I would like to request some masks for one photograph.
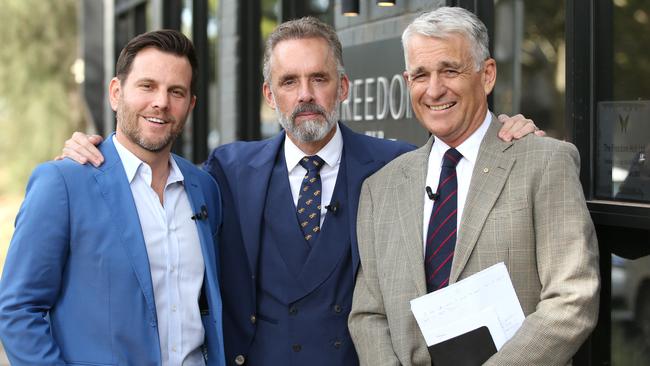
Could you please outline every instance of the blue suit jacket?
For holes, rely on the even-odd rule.
[[[222,297],[224,304],[224,328],[226,359],[228,365],[235,364],[237,356],[246,357],[255,333],[256,296],[258,259],[261,242],[261,228],[268,187],[276,156],[282,147],[285,136],[284,132],[270,139],[254,142],[236,142],[215,149],[204,166],[216,179],[222,192],[224,217],[221,233],[221,274]],[[351,252],[354,274],[357,270],[359,262],[356,237],[356,215],[361,186],[363,180],[397,156],[413,149],[412,145],[373,138],[356,133],[339,123],[343,139],[343,157],[345,163],[347,180],[346,182],[349,202],[343,203],[351,210],[350,219],[346,226],[333,229],[349,231],[352,242]],[[321,359],[328,355],[312,355]],[[297,221],[288,224],[297,225]],[[340,331],[347,333],[347,328]],[[348,280],[353,283],[354,277]]]
[[[16,220],[16,226],[0,283],[0,336],[12,365],[58,365],[62,364],[105,365],[160,365],[161,361],[154,296],[147,253],[136,208],[125,172],[110,137],[99,147],[106,161],[100,168],[77,164],[69,160],[45,163],[37,167],[30,178],[25,199]],[[205,266],[204,286],[210,313],[203,316],[209,365],[224,365],[220,291],[217,278],[218,253],[215,235],[221,220],[220,195],[213,178],[176,155],[176,161],[185,178],[185,190],[195,213],[205,204],[209,213],[207,220],[196,220]]]

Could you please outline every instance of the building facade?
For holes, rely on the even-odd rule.
[[[212,148],[227,142],[265,138],[280,131],[274,112],[264,105],[261,95],[262,48],[265,38],[279,22],[306,15],[313,15],[335,26],[343,43],[345,67],[351,81],[351,94],[342,107],[342,118],[351,128],[376,137],[406,140],[419,145],[429,137],[414,118],[404,80],[401,75],[405,65],[399,36],[407,24],[422,11],[445,5],[462,6],[475,12],[488,26],[491,41],[490,50],[498,65],[497,85],[489,101],[495,113],[524,114],[552,136],[574,142],[581,155],[581,181],[598,234],[600,248],[602,285],[599,326],[574,360],[575,365],[650,365],[650,166],[650,16],[650,3],[645,0],[570,0],[564,1],[482,0],[397,0],[392,7],[381,7],[376,0],[254,0],[240,1],[200,0],[80,0],[80,49],[85,65],[84,97],[95,128],[102,135],[114,130],[114,118],[104,93],[119,51],[130,38],[144,31],[161,28],[179,29],[193,39],[201,65],[197,106],[175,151],[198,163],[204,160]],[[352,9],[358,13],[353,18],[342,13]]]

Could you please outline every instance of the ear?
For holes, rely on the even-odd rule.
[[[408,72],[406,69],[405,71],[403,71],[402,75],[407,84],[407,87],[411,88],[410,87],[411,83]]]
[[[117,111],[117,109],[119,102],[121,91],[121,84],[120,80],[116,77],[112,78],[109,84],[109,101],[111,105],[111,107],[113,111]]]
[[[485,61],[484,62],[482,74],[485,94],[488,95],[492,92],[496,81],[497,72],[497,68],[495,60],[491,58],[490,58]]]
[[[276,105],[274,100],[272,91],[270,85],[266,80],[263,84],[263,94],[266,102],[269,107],[273,109],[276,109]]]
[[[192,95],[190,102],[189,108],[189,112],[190,112],[194,109],[196,102],[196,95]]]
[[[344,74],[340,77],[340,86],[339,84],[340,90],[339,101],[343,101],[347,99],[349,92],[349,86],[350,82],[348,76]]]

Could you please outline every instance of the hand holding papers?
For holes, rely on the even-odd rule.
[[[411,300],[411,309],[429,347],[484,326],[488,328],[497,350],[501,348],[504,343],[514,335],[523,322],[525,317],[504,263],[499,263],[445,288],[418,298]]]

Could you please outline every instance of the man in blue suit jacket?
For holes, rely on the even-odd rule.
[[[412,145],[368,137],[354,132],[338,121],[340,102],[347,97],[349,81],[343,70],[341,43],[331,27],[313,18],[303,18],[281,24],[270,36],[266,46],[263,90],[267,103],[278,112],[280,122],[285,131],[270,139],[256,142],[236,142],[215,149],[204,166],[216,179],[221,190],[224,216],[220,235],[221,283],[224,307],[224,328],[226,361],[228,365],[358,365],[358,360],[347,327],[355,276],[359,262],[356,237],[356,214],[361,185],[366,178],[397,156],[412,149]],[[301,186],[306,170],[298,161],[316,155],[325,160],[319,177],[322,182],[319,233],[315,241],[306,240],[298,219]],[[99,163],[91,145],[98,140],[78,134],[67,142],[64,153],[82,162]],[[506,125],[506,135],[514,136],[532,131],[534,124],[519,117]]]
[[[117,131],[99,147],[106,160],[100,168],[77,164],[69,160],[46,163],[36,168],[28,184],[25,200],[18,215],[0,286],[0,335],[12,365],[224,365],[220,291],[217,274],[218,252],[215,239],[221,222],[220,193],[213,179],[187,161],[170,153],[172,142],[180,132],[195,102],[192,86],[196,77],[196,58],[191,42],[177,31],[156,31],[141,35],[130,41],[121,54],[109,90],[111,104],[117,112]]]

